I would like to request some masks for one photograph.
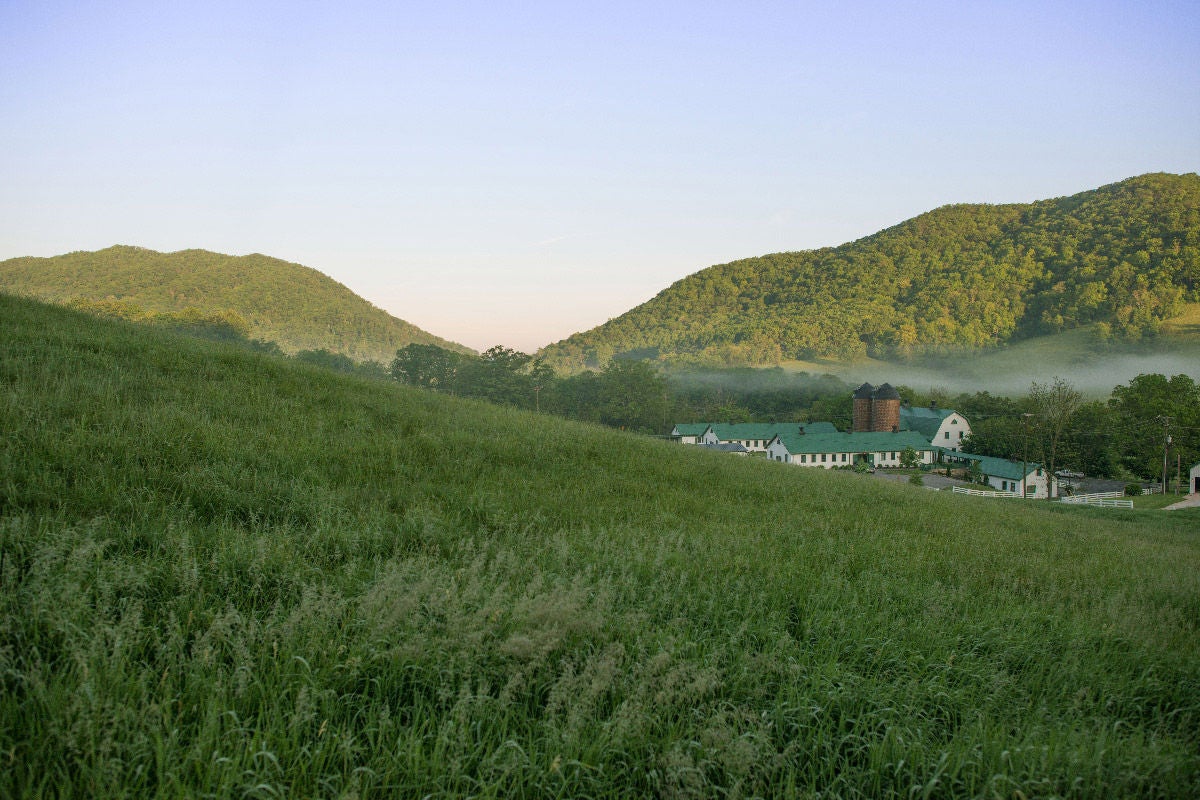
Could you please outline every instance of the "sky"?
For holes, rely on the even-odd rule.
[[[620,315],[686,275],[736,258],[843,244],[948,202],[1023,202],[1072,194],[1146,172],[1200,170],[1200,4],[1193,2],[582,2],[73,2],[0,0],[0,257],[44,256],[127,243],[166,252],[197,247],[230,254],[262,253],[317,268],[380,307],[440,336],[480,349],[499,344],[529,352]]]

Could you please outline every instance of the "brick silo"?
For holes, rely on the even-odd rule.
[[[872,396],[875,390],[871,384],[864,382],[853,394],[852,431],[857,432],[866,432],[871,430],[872,412]]]
[[[877,388],[872,395],[871,406],[871,430],[877,432],[894,432],[899,430],[899,415],[901,402],[898,391],[889,384],[885,383]]]

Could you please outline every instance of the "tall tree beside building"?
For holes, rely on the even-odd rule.
[[[1082,394],[1064,379],[1056,377],[1048,384],[1032,383],[1029,396],[1037,442],[1042,462],[1048,473],[1048,480],[1053,481],[1058,462],[1059,448],[1073,416],[1082,405]]]

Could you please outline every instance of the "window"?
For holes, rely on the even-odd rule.
[[[1006,480],[1002,480],[1001,483],[1001,491],[1008,491],[1008,483]]]
[[[826,454],[821,454],[821,463],[825,463],[826,461]]]
[[[841,455],[841,461],[846,463],[847,459],[847,454],[843,453]]]
[[[807,455],[803,453],[800,457],[800,462],[803,463],[807,463]]]
[[[950,432],[948,431],[944,433],[944,437],[947,441],[950,437]]]
[[[961,441],[963,438],[963,432],[960,430],[958,433],[958,439]]]
[[[952,419],[951,422],[952,425],[957,425],[957,419]]]

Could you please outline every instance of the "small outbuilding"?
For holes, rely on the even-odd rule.
[[[995,489],[1013,492],[1031,499],[1053,498],[1058,496],[1058,484],[1038,462],[1021,462],[1000,458],[956,451],[945,448],[940,448],[944,461],[948,463],[957,463],[969,466],[973,462],[977,464],[984,481]]]
[[[684,444],[696,444],[700,442],[710,427],[709,423],[681,423],[675,425],[670,434],[672,438]]]
[[[1189,472],[1189,493],[1200,493],[1200,463],[1195,464],[1197,465],[1192,466]]]

